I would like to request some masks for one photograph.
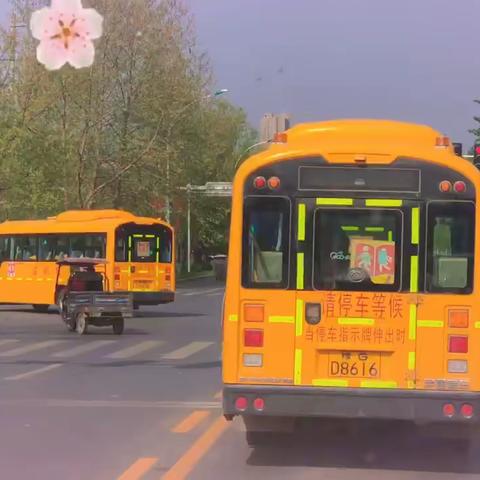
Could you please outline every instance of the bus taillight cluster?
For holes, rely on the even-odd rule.
[[[270,190],[276,190],[280,187],[281,183],[280,179],[278,177],[274,176],[270,177],[267,182],[267,180],[263,176],[259,176],[254,179],[254,180],[253,184],[255,189],[261,190],[267,187],[267,185]]]
[[[457,181],[452,185],[451,181],[446,180],[442,180],[444,181],[440,182],[439,187],[440,192],[444,193],[448,193],[453,191],[456,193],[465,193],[467,189],[465,182],[461,181]]]

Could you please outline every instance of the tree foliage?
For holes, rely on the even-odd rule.
[[[5,218],[37,218],[74,208],[121,208],[145,215],[164,216],[167,198],[173,206],[173,221],[181,230],[179,238],[184,238],[185,199],[180,188],[188,183],[201,184],[207,181],[227,181],[232,178],[235,162],[243,149],[256,135],[248,125],[244,113],[225,101],[208,97],[213,85],[212,74],[207,57],[198,50],[195,39],[193,20],[181,0],[122,0],[122,8],[118,8],[118,0],[84,0],[84,5],[96,8],[104,17],[104,35],[96,44],[95,64],[89,69],[77,70],[67,67],[55,72],[49,72],[37,62],[35,52],[36,44],[25,28],[8,28],[1,35],[0,50],[3,60],[0,73],[0,160],[2,169],[0,214]],[[214,247],[223,243],[229,205],[199,199],[194,202],[193,219],[197,226],[195,242]],[[27,24],[32,10],[30,0],[15,0],[12,5],[16,24]]]

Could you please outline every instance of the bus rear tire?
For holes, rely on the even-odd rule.
[[[35,312],[40,313],[47,313],[49,308],[49,305],[41,304],[33,304],[33,308]]]
[[[115,335],[119,335],[123,334],[124,330],[124,319],[122,316],[121,318],[117,318],[113,320],[112,329],[113,327],[113,332]]]

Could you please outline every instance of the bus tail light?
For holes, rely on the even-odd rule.
[[[248,407],[248,401],[246,397],[237,397],[235,401],[235,409],[238,411],[244,412]]]
[[[306,322],[311,325],[315,325],[319,323],[320,323],[321,317],[321,305],[317,303],[307,303],[305,309],[305,314]]]
[[[167,266],[165,270],[165,279],[166,281],[170,281],[171,279],[171,267],[169,266]]]
[[[274,176],[268,179],[268,186],[270,190],[275,190],[279,188],[281,183],[280,179],[278,177]]]
[[[244,318],[246,322],[264,322],[264,305],[258,304],[246,304],[244,307]]]
[[[465,360],[449,360],[448,363],[448,373],[467,373],[468,371],[468,362]]]
[[[253,406],[255,410],[260,412],[264,410],[265,406],[265,400],[262,398],[258,398],[260,397],[254,399]]]
[[[261,176],[255,178],[253,184],[254,184],[254,188],[259,189],[263,189],[266,187],[267,183],[265,177]]]
[[[469,324],[469,310],[448,310],[448,324],[450,328],[468,328]]]
[[[443,415],[448,418],[451,418],[455,416],[456,410],[454,405],[450,403],[448,403],[443,406]]]
[[[248,367],[262,367],[263,365],[263,355],[261,354],[244,354],[243,357],[243,366]]]
[[[468,337],[466,336],[450,336],[449,339],[449,346],[448,351],[451,353],[468,353]]]
[[[114,275],[114,279],[115,281],[119,281],[120,279],[120,275],[119,273],[115,273]]]
[[[472,405],[468,404],[463,404],[461,408],[461,413],[464,418],[469,419],[473,417],[474,415],[474,409]]]
[[[452,190],[452,186],[451,182],[445,180],[441,182],[440,181],[439,188],[440,192],[445,193],[447,193],[451,191]]]
[[[264,337],[264,331],[260,329],[244,329],[244,347],[263,347]]]
[[[461,181],[458,181],[454,183],[454,189],[456,193],[465,193],[467,188],[465,182]]]

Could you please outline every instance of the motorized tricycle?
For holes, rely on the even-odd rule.
[[[75,258],[66,258],[57,262],[58,266],[57,273],[57,285],[60,276],[65,277],[67,268],[68,281],[62,289],[61,302],[59,302],[60,314],[68,329],[82,335],[87,334],[89,326],[105,327],[111,325],[115,334],[119,335],[123,334],[125,318],[133,317],[133,299],[131,294],[127,293],[108,292],[108,279],[105,272],[101,272],[99,266],[106,267],[106,261],[101,259]]]

